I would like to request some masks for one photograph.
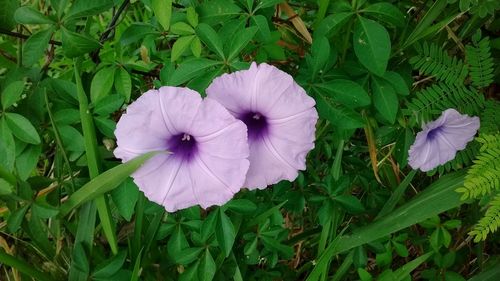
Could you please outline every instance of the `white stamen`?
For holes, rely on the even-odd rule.
[[[190,135],[185,133],[182,138],[181,141],[190,141],[191,136]]]
[[[258,120],[260,119],[261,115],[257,113],[251,118]]]

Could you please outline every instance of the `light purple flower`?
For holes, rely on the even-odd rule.
[[[264,63],[259,65],[252,63],[250,69],[223,75],[215,79],[206,91],[209,99],[215,99],[228,109],[235,117],[243,121],[248,126],[248,139],[250,150],[250,166],[244,186],[251,189],[264,188],[268,185],[276,183],[283,179],[293,181],[298,175],[298,170],[305,170],[306,155],[314,147],[315,127],[318,117],[317,111],[314,107],[315,101],[295,82],[291,76],[273,66]]]
[[[417,134],[415,142],[409,149],[409,165],[414,169],[419,169],[425,172],[433,169],[453,159],[458,151],[465,149],[467,143],[471,141],[479,128],[480,124],[478,117],[470,117],[467,115],[462,115],[454,109],[446,109],[437,120],[427,123],[424,127],[422,131]]]
[[[148,161],[133,174],[134,181],[150,200],[162,205],[170,212],[196,205],[206,208],[212,205],[220,205],[228,201],[243,185],[249,165],[248,156],[247,129],[243,122],[237,120],[222,106],[214,100],[210,99],[203,100],[198,93],[187,88],[169,87],[162,87],[158,90],[151,90],[145,93],[127,108],[127,112],[119,120],[115,133],[117,140],[117,147],[113,153],[124,162],[148,151],[167,151],[171,153],[160,153]]]

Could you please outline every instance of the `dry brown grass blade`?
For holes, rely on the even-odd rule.
[[[377,149],[374,136],[373,131],[370,125],[367,120],[367,123],[364,128],[365,134],[366,134],[367,142],[369,150],[369,154],[374,175],[377,181],[382,184],[382,183],[378,174],[378,166],[377,153]]]
[[[295,12],[286,1],[278,5],[285,13],[287,15],[297,31],[298,31],[309,44],[312,44],[312,37],[308,30],[303,21]]]

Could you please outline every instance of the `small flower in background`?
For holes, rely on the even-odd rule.
[[[465,149],[467,143],[471,141],[479,128],[480,122],[478,117],[470,117],[467,115],[463,115],[454,109],[446,109],[437,120],[427,123],[424,127],[422,131],[417,134],[414,144],[410,147],[409,154],[409,165],[414,169],[419,169],[425,172],[433,169],[453,159],[458,151]]]
[[[278,182],[283,179],[293,181],[298,175],[298,170],[305,170],[306,154],[314,148],[315,132],[315,127],[318,117],[314,100],[295,82],[291,76],[273,66],[264,63],[259,65],[252,63],[250,69],[223,75],[215,79],[206,91],[208,98],[216,100],[224,106],[237,118],[245,123],[248,128],[248,139],[250,151],[250,166],[244,186],[251,189],[262,188]]]
[[[150,200],[162,205],[170,212],[196,205],[206,208],[213,205],[221,205],[228,201],[243,185],[249,165],[248,156],[247,129],[243,122],[237,120],[222,106],[214,100],[210,99],[203,100],[198,93],[186,88],[162,87],[158,90],[151,90],[145,93],[127,108],[127,112],[119,120],[115,133],[117,140],[117,147],[113,154],[125,162],[141,154],[151,151],[167,151],[171,153],[160,153],[148,161],[133,174],[134,181]]]

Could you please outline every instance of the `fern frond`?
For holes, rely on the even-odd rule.
[[[484,110],[482,112],[480,116],[481,121],[481,125],[480,130],[481,134],[497,134],[500,130],[500,102],[493,100],[488,100],[485,104]]]
[[[469,74],[472,81],[472,85],[477,88],[483,88],[489,86],[493,82],[494,72],[494,66],[493,59],[490,52],[490,47],[489,38],[485,36],[480,42],[474,42],[474,46],[468,44],[465,48],[466,61],[469,66]]]
[[[476,138],[477,141],[482,144],[480,152],[471,168],[468,171],[464,182],[464,186],[456,190],[463,194],[462,197],[463,200],[470,198],[478,198],[487,194],[489,194],[500,189],[500,134],[495,135],[486,135]]]
[[[487,237],[487,235],[491,233],[496,232],[500,225],[500,193],[494,197],[494,198],[490,203],[490,205],[486,212],[484,217],[480,219],[478,223],[474,226],[473,230],[469,232],[469,235],[474,237],[474,242],[484,241]]]
[[[435,44],[427,44],[426,42],[421,46],[417,46],[416,48],[418,55],[411,58],[410,61],[414,68],[419,70],[422,73],[429,76],[433,76],[438,80],[442,81],[450,85],[459,85],[463,84],[468,73],[467,65],[463,63],[463,61],[455,57],[450,57],[445,50],[443,50]]]
[[[453,108],[464,114],[477,115],[484,106],[484,96],[476,92],[476,90],[470,89],[462,85],[448,85],[444,83],[436,83],[417,92],[415,97],[407,104],[407,109],[403,111],[406,115],[412,116],[417,121],[427,121],[432,120],[435,115],[439,115],[444,109]]]

